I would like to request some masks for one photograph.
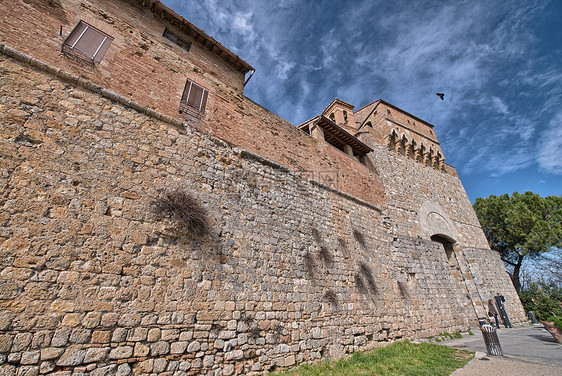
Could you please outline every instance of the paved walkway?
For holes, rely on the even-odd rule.
[[[443,342],[443,344],[456,348],[476,351],[476,357],[466,366],[462,369],[455,371],[452,375],[459,376],[485,375],[490,376],[498,375],[523,376],[531,375],[558,376],[562,375],[562,345],[557,343],[547,331],[541,326],[536,325],[518,328],[498,330],[498,337],[505,357],[486,356],[486,349],[484,341],[479,329],[473,331],[475,335]]]

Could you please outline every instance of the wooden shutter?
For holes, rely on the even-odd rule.
[[[83,21],[80,21],[71,34],[64,43],[66,47],[74,51],[78,52],[85,57],[91,59],[95,62],[99,62],[103,57],[113,39],[113,38]]]
[[[199,85],[188,79],[183,93],[181,102],[190,107],[200,112],[204,112],[206,106],[208,95],[208,91]]]

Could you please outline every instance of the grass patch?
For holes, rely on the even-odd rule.
[[[473,353],[465,350],[454,349],[449,347],[426,343],[414,344],[407,342],[398,342],[366,353],[355,353],[351,358],[328,362],[323,362],[315,365],[305,364],[294,369],[280,373],[280,375],[295,376],[342,376],[365,375],[394,376],[402,375],[411,376],[430,376],[449,375],[455,370],[465,365],[473,357]]]
[[[472,336],[473,335],[475,334],[470,330],[469,329],[468,334]]]

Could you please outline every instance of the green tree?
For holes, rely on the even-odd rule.
[[[562,316],[562,309],[560,306],[560,302],[562,302],[562,288],[557,286],[552,283],[539,282],[531,283],[519,293],[520,298],[526,312],[530,311],[534,311],[536,318],[541,321],[546,320],[553,316]]]
[[[520,274],[523,261],[527,258],[533,258],[554,248],[562,248],[562,196],[549,196],[544,198],[532,192],[526,192],[522,194],[515,192],[510,196],[506,194],[499,196],[492,195],[487,198],[477,198],[473,206],[479,219],[490,246],[493,250],[498,251],[507,268],[517,292],[521,292]]]

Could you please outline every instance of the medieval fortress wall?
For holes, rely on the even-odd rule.
[[[368,135],[364,141],[374,149],[369,156],[372,170],[324,142],[313,139],[241,95],[243,75],[233,73],[227,64],[204,49],[200,52],[207,60],[198,73],[191,64],[175,62],[184,55],[161,46],[148,28],[165,22],[130,2],[108,1],[64,1],[54,10],[41,3],[17,1],[3,16],[36,19],[36,11],[59,21],[65,18],[69,29],[82,17],[98,23],[112,19],[108,27],[122,48],[107,51],[106,66],[60,65],[66,57],[48,51],[55,43],[39,44],[35,55],[31,44],[3,30],[0,56],[1,108],[0,173],[0,370],[7,375],[196,374],[225,375],[261,372],[323,357],[336,357],[398,339],[426,338],[445,332],[463,331],[486,311],[481,303],[500,291],[506,298],[506,306],[513,323],[526,321],[520,303],[497,255],[490,251],[458,177],[394,152]],[[175,230],[173,221],[158,215],[154,209],[163,192],[175,189],[191,192],[209,211],[210,235],[200,238]],[[157,81],[181,94],[186,76],[209,87],[208,116],[195,122],[181,117]],[[159,57],[174,61],[177,72],[168,82],[157,72],[141,83],[138,93],[130,90],[136,83],[126,77],[108,79],[106,73],[121,60],[131,63],[134,52],[143,51],[142,66],[148,72],[155,48]],[[142,28],[148,50],[126,42]],[[454,253],[448,254],[444,244],[430,240],[432,235],[443,235],[453,242]],[[132,30],[124,24],[142,13],[142,26]],[[57,39],[49,31],[41,30],[32,36]]]

